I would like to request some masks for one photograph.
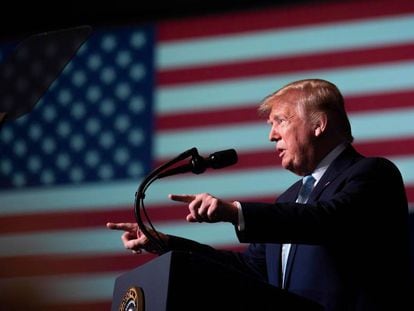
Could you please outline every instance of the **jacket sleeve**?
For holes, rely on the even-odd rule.
[[[291,202],[277,202],[273,204],[266,204],[241,202],[245,223],[245,230],[237,232],[239,240],[243,242],[276,243],[286,243],[290,242],[308,244],[336,243],[340,239],[360,238],[362,237],[374,239],[374,233],[382,232],[386,228],[392,228],[399,232],[399,227],[405,228],[408,215],[408,206],[403,183],[400,173],[394,164],[384,158],[365,158],[341,173],[324,189],[318,198],[307,204],[302,204]]]

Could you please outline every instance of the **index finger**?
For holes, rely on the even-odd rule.
[[[196,197],[195,195],[183,195],[169,194],[169,197],[171,200],[180,202],[189,203],[193,201]]]
[[[109,229],[116,230],[120,230],[129,231],[136,230],[136,224],[130,223],[116,223],[108,222],[106,225],[107,228]]]

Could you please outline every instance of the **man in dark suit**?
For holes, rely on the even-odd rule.
[[[283,167],[304,178],[293,185],[272,204],[241,202],[227,202],[207,193],[190,195],[170,195],[170,199],[188,204],[189,212],[187,222],[214,222],[223,221],[233,223],[240,241],[251,243],[245,253],[238,253],[216,250],[208,246],[177,237],[161,234],[162,238],[170,249],[180,250],[185,249],[197,250],[288,291],[318,302],[328,311],[351,310],[401,310],[406,309],[409,271],[408,230],[408,206],[401,174],[394,164],[383,158],[367,158],[357,153],[351,144],[353,140],[350,124],[344,106],[343,98],[337,87],[328,81],[317,79],[308,79],[291,83],[267,97],[262,103],[259,110],[268,116],[268,123],[271,127],[268,139],[276,144],[276,151],[282,161]],[[152,252],[153,245],[142,233],[136,224],[126,223],[107,223],[108,228],[126,231],[122,237],[125,247],[138,253],[142,248]]]

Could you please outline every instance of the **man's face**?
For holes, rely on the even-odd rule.
[[[314,143],[314,129],[310,121],[300,113],[295,103],[281,100],[276,103],[274,103],[268,118],[268,124],[272,125],[269,134],[269,140],[275,142],[277,152],[282,161],[282,166],[298,175],[304,175],[310,173],[314,168],[314,161],[315,155],[313,141]]]

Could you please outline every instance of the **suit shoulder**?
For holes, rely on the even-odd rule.
[[[399,168],[397,167],[395,163],[388,159],[383,157],[364,157],[359,160],[352,168],[356,170],[366,171],[370,171],[377,175],[391,175],[400,177],[401,175]]]
[[[388,159],[383,157],[363,157],[358,163],[365,165],[368,165],[377,167],[381,167],[385,168],[394,169],[398,170],[398,168],[395,164],[395,163]]]

